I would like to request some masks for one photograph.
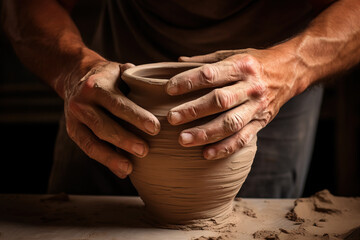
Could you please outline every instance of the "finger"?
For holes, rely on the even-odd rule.
[[[166,86],[166,90],[169,95],[177,95],[205,88],[211,88],[228,84],[237,81],[245,79],[245,75],[247,72],[245,71],[241,61],[228,61],[224,60],[213,64],[207,64],[200,67],[183,72],[171,78],[168,82]]]
[[[148,151],[148,146],[145,141],[133,134],[127,131],[119,125],[116,121],[111,118],[100,109],[92,106],[79,103],[72,105],[71,111],[77,119],[88,127],[98,138],[124,150],[130,153],[139,157],[143,157],[147,155]]]
[[[157,118],[152,114],[134,103],[125,97],[121,91],[116,85],[121,74],[121,71],[127,68],[133,67],[134,65],[129,63],[121,65],[112,63],[108,63],[112,66],[108,66],[106,71],[100,71],[88,77],[82,84],[82,89],[81,89],[83,96],[92,102],[100,105],[116,116],[132,124],[141,130],[151,135],[156,135],[160,129],[160,124]]]
[[[106,143],[97,138],[87,127],[71,117],[67,119],[67,125],[68,133],[71,139],[91,158],[97,161],[107,167],[116,175],[121,178],[124,178],[132,172],[132,165],[130,161],[122,154],[117,152]]]
[[[106,86],[101,86],[99,82],[94,85],[94,95],[96,95],[94,98],[96,103],[108,110],[112,114],[119,118],[124,120],[130,123],[139,129],[151,135],[155,135],[159,133],[160,129],[160,123],[158,119],[152,114],[148,111],[142,108],[124,96],[121,91],[117,89],[113,90],[109,90]]]
[[[135,67],[135,65],[131,63],[124,63],[126,64],[122,64],[120,65],[121,73],[122,73],[126,70],[130,68]]]
[[[262,121],[258,120],[253,120],[245,126],[238,132],[221,141],[214,144],[208,146],[204,148],[203,153],[204,158],[210,160],[214,160],[224,158],[229,156],[233,154],[251,142],[259,131],[264,127]]]
[[[216,142],[221,140],[238,132],[252,120],[258,111],[259,108],[257,103],[253,101],[248,101],[238,107],[224,113],[219,116],[215,119],[203,125],[188,129],[181,132],[179,138],[179,143],[183,146],[188,147],[204,145]]]
[[[122,119],[130,123],[139,129],[151,135],[155,135],[159,133],[160,129],[160,123],[158,119],[154,115],[148,111],[142,108],[127,98],[120,95],[120,94],[108,96],[109,100],[107,102],[105,98],[99,98],[99,104],[108,110],[117,117]]]
[[[246,52],[245,48],[244,50],[226,50],[216,51],[216,52],[203,55],[193,56],[192,57],[182,56],[177,59],[181,62],[195,62],[208,63],[212,63],[220,61],[235,54],[244,53]]]
[[[184,56],[179,57],[178,61],[179,60],[181,62],[196,62],[207,63],[211,63],[219,61],[217,57],[217,56],[216,52],[212,53],[203,55],[194,56],[190,57]]]
[[[250,88],[250,84],[245,81],[241,81],[237,83],[226,87],[215,89],[209,93],[195,100],[185,103],[170,110],[168,114],[168,119],[169,123],[173,125],[177,125],[192,121],[196,119],[200,118],[224,111],[232,108],[236,106],[241,104],[249,99],[248,94],[248,89]]]

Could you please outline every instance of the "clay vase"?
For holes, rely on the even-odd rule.
[[[170,109],[186,102],[197,98],[212,90],[199,91],[179,96],[169,96],[165,91],[165,85],[171,77],[181,72],[200,66],[202,64],[174,62],[170,63],[159,63],[140,65],[129,69],[124,72],[122,78],[130,88],[129,99],[151,112],[158,118],[161,124],[161,129],[159,134],[154,137],[133,129],[137,134],[146,139],[150,147],[149,154],[144,158],[132,157],[134,168],[130,178],[145,204],[146,209],[153,220],[165,227],[177,225],[199,226],[199,222],[207,225],[207,221],[214,223],[221,223],[232,211],[233,200],[240,189],[250,170],[256,150],[256,137],[252,142],[230,157],[218,160],[207,160],[202,157],[202,147],[182,147],[178,142],[179,135],[182,130],[208,122],[209,118],[202,119],[178,126],[173,126],[169,124],[166,117]]]

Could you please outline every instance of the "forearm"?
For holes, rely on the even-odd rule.
[[[27,0],[23,1],[11,0],[4,0],[4,12],[3,23],[4,29],[21,61],[32,71],[45,81],[63,98],[66,80],[74,76],[80,79],[95,63],[105,60],[100,56],[85,46],[82,40],[79,32],[66,10],[55,0]]]
[[[360,1],[356,0],[343,0],[334,3],[313,20],[307,29],[297,36],[288,41],[273,47],[272,49],[279,50],[284,53],[288,54],[292,58],[290,67],[293,71],[295,81],[294,86],[295,88],[294,93],[295,95],[301,92],[309,86],[329,76],[349,69],[360,62]]]

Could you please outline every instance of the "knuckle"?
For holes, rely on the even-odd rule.
[[[271,112],[266,112],[264,113],[263,113],[261,118],[258,120],[262,128],[266,126],[271,120],[273,115]]]
[[[225,146],[224,150],[226,154],[226,155],[230,155],[234,153],[235,151],[234,147],[230,145],[226,145],[228,146]]]
[[[233,154],[236,150],[236,146],[234,149],[234,147],[230,145],[225,145],[227,146],[223,146],[221,150],[218,153],[218,157],[221,158],[228,157],[228,156]]]
[[[237,61],[236,62],[237,68],[241,69],[242,72],[245,72],[250,74],[257,75],[259,72],[260,68],[260,64],[256,58],[254,56],[250,55],[246,55]]]
[[[208,64],[206,64],[200,68],[200,72],[201,80],[206,84],[212,84],[214,81],[216,73],[215,69],[212,65]]]
[[[252,86],[248,95],[253,98],[261,98],[261,101],[263,101],[267,99],[262,97],[266,95],[267,87],[265,83],[260,81],[256,81]]]
[[[91,114],[88,115],[91,116],[90,119],[93,123],[94,129],[99,129],[100,131],[98,132],[100,133],[104,132],[100,130],[102,129],[103,129],[104,123],[103,119],[98,117],[96,117]],[[100,135],[99,137],[101,137]]]
[[[132,118],[132,120],[137,121],[141,120],[140,119],[140,117],[134,117],[136,118],[132,117],[135,116],[137,114],[135,109],[133,107],[129,106],[128,105],[123,103],[123,104],[120,105],[123,112],[123,115],[125,115]]]
[[[197,108],[193,105],[188,108],[188,113],[194,118],[196,118],[198,116],[198,112]]]
[[[186,79],[184,82],[185,89],[188,90],[189,90],[193,89],[193,83],[190,79]]]
[[[79,144],[86,154],[90,157],[94,157],[94,154],[96,145],[94,141],[91,137],[84,137],[86,138],[79,139]]]
[[[97,80],[96,76],[92,75],[90,76],[86,79],[83,82],[83,90],[89,91],[90,90],[94,89],[97,85]]]
[[[246,55],[243,57],[243,61],[244,65],[248,67],[255,68],[257,66],[258,62],[256,58],[254,56],[250,55],[246,54],[248,55]]]
[[[98,132],[102,133],[101,129],[103,128],[104,124],[104,119],[97,114],[93,109],[87,109],[83,111],[82,112],[83,116],[81,120],[93,130],[99,130]]]
[[[82,87],[80,91],[80,94],[88,94],[96,92],[98,92],[101,90],[103,90],[103,87],[101,86],[99,76],[95,75],[92,75],[83,81]]]
[[[271,112],[266,112],[264,118],[264,123],[263,127],[267,124],[269,123],[272,118],[272,116]]]
[[[208,134],[207,133],[204,129],[198,129],[197,134],[196,133],[197,139],[201,142],[207,142],[209,138]]]
[[[133,143],[130,139],[126,137],[119,131],[114,131],[114,135],[113,133],[110,137],[114,139],[114,142],[116,146],[121,148],[124,149],[131,149],[131,147],[133,144]]]
[[[240,131],[243,127],[244,125],[244,121],[242,117],[239,114],[235,113],[236,114],[228,115],[224,118],[223,124],[225,132],[230,132],[232,133]]]
[[[236,140],[236,145],[238,149],[242,148],[244,146],[249,142],[250,136],[247,134],[241,134],[243,135],[239,135]]]
[[[216,89],[213,91],[214,95],[214,101],[216,105],[219,109],[224,110],[229,109],[231,106],[232,108],[233,100],[234,98],[232,93],[230,91],[223,89]]]

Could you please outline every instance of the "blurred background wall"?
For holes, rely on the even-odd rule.
[[[0,36],[0,131],[1,135],[0,156],[0,193],[45,193],[52,162],[52,153],[58,126],[58,121],[63,111],[63,102],[53,91],[34,75],[24,68],[17,58],[2,30]],[[360,138],[360,67],[358,66],[351,71],[328,81],[325,85],[325,92],[317,132],[312,162],[309,171],[308,177],[303,196],[308,196],[320,190],[327,188],[334,194],[348,196],[360,196],[360,160],[359,156]],[[96,21],[99,11],[99,1],[88,1],[82,0],[73,12],[73,18],[81,31],[85,42],[88,43],[96,26]]]

